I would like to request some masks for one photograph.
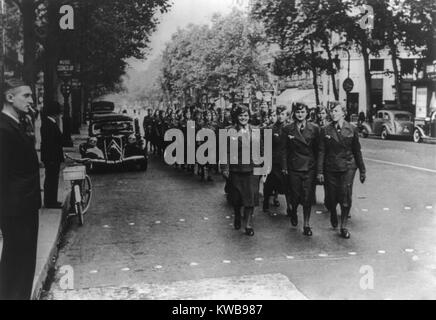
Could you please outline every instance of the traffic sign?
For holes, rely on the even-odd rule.
[[[343,85],[343,89],[348,93],[352,91],[354,87],[354,83],[352,79],[350,78],[348,78],[344,80]]]
[[[59,77],[65,79],[65,78],[69,78],[73,76],[74,69],[74,65],[72,64],[71,60],[65,59],[61,60],[59,60],[57,67],[57,72]]]

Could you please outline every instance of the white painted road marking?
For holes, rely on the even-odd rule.
[[[433,173],[436,173],[436,170],[425,168],[409,165],[398,163],[380,160],[368,158],[363,158],[366,160],[383,164],[401,167],[417,170],[422,171]]]

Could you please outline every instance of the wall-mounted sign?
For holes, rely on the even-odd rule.
[[[343,85],[343,89],[348,93],[352,91],[354,87],[354,83],[351,78],[348,78],[344,80]]]
[[[416,118],[425,118],[427,115],[427,88],[425,87],[418,87],[416,91]]]
[[[63,60],[59,60],[57,67],[57,73],[60,78],[64,78],[63,79],[72,77],[74,72],[74,66],[71,61],[72,60],[64,59]]]

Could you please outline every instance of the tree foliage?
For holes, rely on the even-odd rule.
[[[184,29],[179,30],[165,48],[163,56],[163,85],[165,90],[179,96],[186,96],[187,92],[194,91],[214,96],[222,94],[230,98],[231,93],[240,92],[246,85],[250,84],[254,86],[259,85],[266,75],[266,70],[260,56],[259,45],[265,40],[262,28],[239,11],[235,10],[227,16],[216,15],[213,17],[211,26],[191,25]]]

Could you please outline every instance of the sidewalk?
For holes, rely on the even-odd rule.
[[[67,199],[70,189],[69,183],[64,181],[62,177],[62,169],[66,166],[62,165],[61,169],[58,193],[58,199],[61,199],[64,205],[62,209],[50,209],[42,208],[39,212],[39,230],[38,237],[37,260],[32,293],[32,299],[38,299],[50,269],[54,265],[58,251],[58,245],[67,217]],[[73,135],[74,148],[64,148],[64,152],[69,152],[76,151],[78,146],[88,134],[85,127],[79,135]],[[40,158],[40,150],[39,152],[40,142],[39,134],[40,126],[40,121],[37,121],[35,128],[37,135],[37,142],[36,146],[38,155]],[[45,174],[44,168],[40,168],[41,184],[41,192],[43,197],[43,186]],[[2,251],[3,241],[0,234],[0,256]]]

